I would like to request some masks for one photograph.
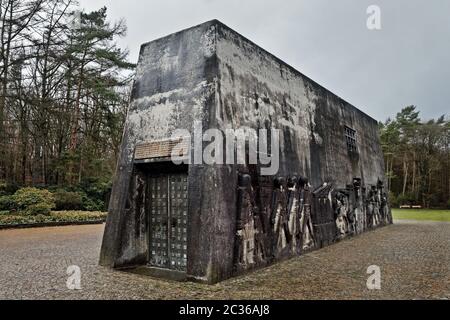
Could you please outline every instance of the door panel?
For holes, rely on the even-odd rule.
[[[168,200],[167,196],[168,190],[168,176],[157,176],[155,177],[150,177],[149,181],[150,217],[150,264],[157,267],[167,268],[169,264],[168,255],[168,218],[167,214],[168,210]]]
[[[169,252],[170,268],[173,269],[183,271],[186,269],[187,255],[187,190],[187,175],[172,175],[169,177],[170,183],[170,204],[169,217],[170,221],[169,240],[170,247],[169,248]]]
[[[149,206],[150,228],[150,257],[149,261],[150,265],[157,267],[181,271],[186,271],[187,255],[187,205],[188,195],[187,174],[172,174],[168,175],[149,176],[149,197],[150,202]]]

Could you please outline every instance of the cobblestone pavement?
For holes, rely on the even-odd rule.
[[[380,229],[309,254],[283,262],[262,270],[212,286],[193,283],[181,283],[159,280],[143,276],[116,271],[97,266],[103,225],[0,231],[0,299],[425,299],[450,299],[450,223],[398,221],[395,225]],[[367,269],[371,265],[380,265],[382,274],[382,290],[370,291],[366,288]],[[72,291],[66,288],[67,266],[78,265],[82,272],[82,290]]]

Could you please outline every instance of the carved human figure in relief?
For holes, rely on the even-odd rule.
[[[379,206],[380,220],[382,224],[388,224],[392,223],[392,216],[391,218],[388,202],[388,197],[385,191],[383,181],[379,180],[377,185],[378,189],[378,198]]]
[[[309,183],[307,179],[303,179],[301,183],[302,187],[301,188],[301,193],[300,197],[301,205],[301,218],[300,225],[301,223],[302,240],[302,244],[303,250],[309,250],[315,246],[315,242],[311,212],[311,205],[312,201],[311,196],[310,187]]]
[[[375,226],[379,226],[382,222],[381,215],[381,191],[380,189],[376,189],[375,196],[375,203],[374,214],[374,218]]]
[[[376,186],[372,186],[369,191],[367,201],[367,208],[369,223],[368,223],[370,227],[377,227],[380,223],[380,218],[379,205],[380,207],[377,197],[378,199],[378,191]]]
[[[286,192],[285,187],[285,179],[282,177],[277,177],[274,182],[274,207],[273,222],[273,230],[275,237],[275,252],[279,251],[285,248],[290,240],[290,235],[288,223],[287,200]]]
[[[239,193],[240,209],[237,223],[238,225],[237,235],[239,240],[238,255],[240,264],[246,267],[255,263],[255,237],[258,232],[255,228],[254,213],[255,205],[253,199],[253,188],[251,182],[251,177],[248,175],[242,175],[240,179]]]
[[[301,240],[300,209],[300,193],[298,179],[296,175],[288,179],[288,205],[289,221],[288,219],[289,232],[291,236],[291,248],[293,253],[300,253],[299,248],[301,244]]]
[[[362,188],[362,184],[361,179],[357,178],[358,179],[354,179],[353,186],[355,194],[356,201],[356,205],[354,211],[354,233],[359,234],[363,233],[366,228],[367,224],[367,213],[364,202],[364,189]]]
[[[335,211],[336,221],[336,225],[338,233],[338,238],[342,239],[346,237],[349,232],[349,230],[350,224],[348,219],[348,215],[347,215],[349,211],[348,199],[346,195],[340,192],[339,191],[336,195],[336,206]]]
[[[133,202],[136,207],[136,233],[141,242],[142,241],[146,242],[145,235],[147,231],[146,207],[145,205],[147,201],[146,199],[147,193],[145,192],[146,180],[141,176],[143,175],[137,174],[135,182],[135,191],[133,195]]]
[[[254,219],[250,219],[250,221],[245,224],[244,228],[238,231],[238,235],[242,238],[242,258],[241,263],[247,266],[255,263],[255,237],[258,232],[255,228]]]
[[[392,223],[392,217],[390,213],[388,202],[388,197],[386,193],[384,192],[383,191],[381,198],[382,217],[383,220],[385,224],[389,224]]]

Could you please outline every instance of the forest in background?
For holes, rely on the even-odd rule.
[[[69,207],[76,209],[91,208],[97,210],[106,207],[107,198],[119,151],[135,66],[128,61],[128,52],[117,45],[117,39],[126,35],[126,25],[124,21],[108,22],[106,7],[92,12],[84,12],[74,0],[0,0],[0,196],[13,194],[22,187],[29,186],[48,189],[58,194],[62,209]],[[380,133],[385,159],[391,202],[394,206],[405,204],[419,204],[425,207],[450,207],[450,185],[449,120],[443,116],[438,119],[423,121],[416,107],[411,106],[403,109],[396,117],[380,124]]]
[[[450,120],[444,115],[438,118],[425,121],[422,120],[416,106],[409,106],[404,108],[396,115],[395,119],[389,119],[384,123],[380,123],[380,137],[385,158],[386,174],[390,196],[391,205],[395,207],[402,205],[419,205],[426,208],[450,208]]]
[[[126,34],[125,21],[108,22],[106,7],[86,14],[74,0],[0,0],[0,180],[3,184],[3,189],[15,189],[19,186],[56,186],[72,188],[80,187],[105,189],[109,188],[119,149],[135,65],[127,61],[128,52],[117,45],[116,40]]]

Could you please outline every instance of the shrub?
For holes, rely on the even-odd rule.
[[[54,194],[56,202],[56,210],[73,210],[96,211],[106,211],[106,206],[105,204],[108,199],[110,187],[110,184],[103,184],[93,183],[92,185],[84,184],[77,186],[63,187],[65,188],[50,187],[46,189],[50,190]]]
[[[0,194],[5,194],[5,189],[6,191],[7,186],[6,182],[5,182],[1,180],[0,181]]]
[[[55,211],[51,213],[52,218],[53,218],[58,221],[85,221],[102,220],[106,219],[107,215],[107,213],[103,212],[95,212],[75,211]]]
[[[87,211],[103,211],[104,209],[104,202],[100,200],[96,199],[93,199],[89,197],[85,194],[83,194],[83,209]]]
[[[50,214],[53,207],[52,205],[44,203],[37,203],[39,204],[32,205],[27,208],[23,213],[27,215],[36,216],[43,215],[41,216],[46,216]]]
[[[416,204],[416,200],[414,195],[407,193],[405,195],[399,194],[397,198],[398,203],[399,207],[401,205],[411,205]]]
[[[15,210],[15,202],[13,197],[11,196],[0,196],[0,211],[10,211]]]
[[[22,212],[27,215],[48,215],[55,206],[55,200],[53,194],[47,190],[40,190],[36,188],[24,188],[17,191],[13,196],[17,210]]]
[[[392,208],[398,208],[399,206],[398,198],[397,197],[394,193],[390,192],[389,195],[389,203]]]
[[[48,222],[49,218],[49,216],[45,215],[27,216],[21,215],[7,215],[1,216],[0,214],[0,225],[7,225],[28,224],[32,224]]]
[[[54,194],[56,209],[61,211],[66,210],[82,210],[84,209],[83,200],[83,196],[81,193],[77,192],[71,192],[59,189]]]
[[[0,196],[11,195],[12,195],[19,189],[18,185],[14,184],[7,183],[3,181],[0,180]]]
[[[35,224],[53,222],[67,222],[72,223],[77,222],[92,221],[105,220],[108,214],[104,212],[91,212],[69,211],[65,211],[57,212],[53,211],[48,215],[38,215],[34,216],[28,215],[2,215],[0,212],[0,225],[6,225],[29,224]]]
[[[107,210],[107,205],[111,191],[112,187],[112,182],[101,182],[94,179],[88,179],[83,181],[79,187],[87,196],[85,200],[85,210],[93,211],[98,210]]]

